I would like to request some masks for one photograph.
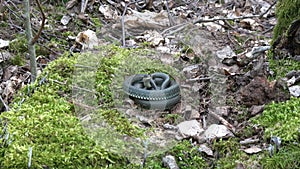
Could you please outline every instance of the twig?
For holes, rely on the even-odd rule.
[[[214,117],[220,121],[221,121],[222,125],[223,124],[228,128],[234,133],[235,133],[235,129],[234,126],[233,126],[226,120],[222,117],[215,113],[210,110],[207,110],[210,112],[208,113],[214,116],[212,117]]]
[[[250,15],[248,16],[244,16],[229,18],[217,18],[205,19],[199,18],[195,20],[192,22],[193,24],[207,22],[223,21],[237,20],[251,18],[260,17],[260,15]]]
[[[273,30],[274,28],[274,26],[272,26],[272,27],[262,32],[262,34],[265,34]]]
[[[76,101],[73,99],[72,102],[73,104],[78,106],[81,107],[91,110],[95,110],[99,108],[99,106],[95,107],[90,106]]]
[[[170,22],[170,26],[174,26],[175,24],[174,20],[171,15],[168,3],[168,0],[166,0],[166,1],[165,5],[167,10],[169,22]]]
[[[250,18],[256,18],[256,17],[260,18],[268,12],[276,3],[276,0],[265,12],[259,15],[254,15],[244,16],[228,18],[215,18],[207,19],[199,18],[193,21],[180,24],[170,27],[164,30],[161,34],[164,34],[169,31],[178,27],[181,27],[171,33],[167,34],[169,35],[177,32],[185,28],[187,25],[192,23],[192,24],[208,22],[223,21],[238,20]]]
[[[98,94],[96,91],[94,91],[84,88],[78,87],[80,86],[74,86],[74,85],[71,87],[81,90],[86,91],[91,93]]]
[[[211,79],[211,77],[205,77],[199,78],[201,77],[197,77],[192,79],[187,79],[188,82],[201,81],[207,81]]]
[[[202,116],[202,120],[203,128],[206,129],[207,127],[207,125],[206,116],[204,116],[206,115]]]
[[[107,2],[113,6],[116,6],[118,4],[116,3],[111,0],[106,0]]]
[[[82,0],[81,3],[82,1],[81,6],[81,13],[84,13],[86,9],[88,1],[89,0]]]
[[[239,46],[240,47],[242,46],[237,42],[233,40],[232,39],[230,36],[230,32],[228,30],[227,36],[229,40],[232,44],[235,44]]]
[[[251,144],[259,142],[259,139],[246,139],[241,141],[240,142],[241,145]]]
[[[12,10],[8,4],[8,2],[6,2],[4,1],[3,3],[6,8],[12,13],[14,13],[12,14],[18,18],[23,19],[25,18],[20,16],[16,13],[16,12]],[[10,3],[17,9],[18,9],[14,3],[10,1],[9,4]]]
[[[38,32],[32,40],[31,43],[31,45],[35,44],[38,39],[40,36],[44,27],[45,21],[46,18],[40,3],[39,0],[36,0],[37,5],[42,15],[42,22],[39,30],[38,31]]]
[[[50,80],[61,85],[66,85],[66,80],[65,82],[61,82],[57,80]]]
[[[224,21],[224,22],[230,29],[234,30],[235,29],[228,21]],[[224,25],[224,27],[225,27],[225,26]]]
[[[1,94],[0,96],[0,100],[4,106],[7,112],[8,111],[10,110],[10,109],[8,105],[6,104],[2,98]]]
[[[122,26],[122,45],[125,49],[126,46],[125,41],[125,25],[124,21],[126,12],[129,5],[142,1],[143,0],[138,0],[136,1],[131,2],[127,4],[126,4],[123,12],[121,20]]]
[[[147,151],[148,147],[148,143],[149,144],[147,140],[145,141],[144,139],[143,143],[144,147],[144,151],[143,160],[141,168],[145,167],[147,158],[148,156],[148,151],[147,153],[148,149]]]
[[[272,3],[274,4],[271,4],[269,8],[264,12],[261,14],[260,14],[259,18],[262,18],[264,14],[265,15],[277,2],[277,0],[276,0]]]
[[[180,31],[182,26],[183,28],[188,24],[190,23],[188,22],[189,23],[184,23],[178,24],[168,28],[161,32],[162,35],[166,36],[168,35],[164,35],[165,33],[173,29],[180,29]],[[173,33],[168,33],[171,34]]]

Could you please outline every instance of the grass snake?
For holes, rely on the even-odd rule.
[[[123,84],[123,89],[126,94],[137,103],[146,108],[153,109],[158,109],[162,110],[171,109],[174,105],[180,101],[180,89],[178,83],[174,80],[170,78],[166,73],[157,72],[149,75],[147,74],[138,74],[130,76],[126,78]]]

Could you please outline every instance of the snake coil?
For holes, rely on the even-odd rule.
[[[163,110],[170,109],[176,104],[180,101],[180,89],[178,83],[174,80],[170,79],[169,75],[159,72],[157,72],[150,75],[144,74],[138,74],[130,76],[124,81],[123,85],[123,89],[126,94],[137,103],[146,108],[151,109],[156,109]]]

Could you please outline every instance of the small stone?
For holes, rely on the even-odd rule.
[[[217,138],[223,138],[232,137],[234,136],[232,132],[228,130],[226,126],[222,125],[212,124],[212,126],[211,124],[205,132],[204,131],[204,135],[207,141],[208,140],[209,140]]]
[[[230,46],[227,46],[223,48],[223,49],[216,52],[218,58],[222,60],[226,58],[232,58],[233,56],[237,56],[236,55],[233,50],[232,50]]]
[[[198,151],[203,152],[209,156],[213,156],[213,152],[212,149],[205,144],[201,144],[199,148],[198,147]]]
[[[189,79],[197,77],[199,69],[199,65],[191,65],[189,66],[184,68],[183,71],[183,72],[187,79]]]
[[[288,81],[287,79],[287,85],[290,86],[294,85],[296,81],[296,77],[295,76],[291,77]]]
[[[170,169],[179,169],[179,168],[177,164],[174,156],[168,155],[164,157],[163,157],[162,161],[163,161],[164,166],[168,167]]]
[[[71,17],[67,15],[64,15],[61,19],[61,23],[65,26],[68,24],[71,19]]]
[[[153,120],[151,119],[149,119],[143,116],[137,116],[138,120],[142,123],[147,125],[152,126],[152,124]]]
[[[163,127],[164,129],[173,130],[178,130],[178,127],[173,125],[171,125],[168,123],[164,124]]]
[[[300,86],[299,85],[295,85],[290,87],[289,86],[289,90],[290,94],[296,97],[299,97],[300,95]]]
[[[200,125],[200,123],[196,120],[189,120],[191,121],[186,121],[182,122],[179,124],[177,126],[181,134],[186,138],[188,137],[197,135],[203,132],[204,130]]]
[[[248,154],[254,154],[262,151],[262,149],[255,146],[248,148],[244,150],[242,150]]]
[[[5,40],[1,39],[0,40],[0,49],[4,48],[9,46],[10,41]]]
[[[289,72],[286,74],[287,79],[288,78],[289,79],[293,77],[298,75],[299,73],[300,75],[300,71],[293,70]]]
[[[187,105],[184,112],[183,111],[184,115],[184,119],[187,120],[193,120],[200,119],[200,114],[197,110],[193,109],[190,105]]]
[[[249,109],[249,114],[250,112],[251,116],[254,116],[263,112],[264,108],[264,105],[260,105],[258,106],[254,105],[250,107],[252,108]]]
[[[231,107],[227,106],[222,106],[220,107],[216,107],[215,111],[216,113],[217,114],[222,116],[227,117],[229,113],[229,108]]]

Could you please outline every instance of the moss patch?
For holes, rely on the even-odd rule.
[[[290,58],[280,59],[273,59],[270,57],[269,56],[269,61],[270,65],[269,66],[270,68],[274,73],[271,78],[274,79],[279,79],[281,77],[285,77],[285,75],[289,72],[293,70],[299,70],[300,68],[300,62],[294,60]]]
[[[53,62],[46,68],[44,73],[39,78],[36,83],[21,90],[11,106],[12,110],[1,114],[0,118],[8,122],[8,130],[11,135],[13,140],[10,145],[6,148],[0,159],[2,168],[27,168],[28,160],[28,153],[30,148],[32,148],[32,155],[31,168],[42,168],[46,167],[53,168],[82,168],[84,167],[97,168],[108,166],[116,156],[111,155],[87,136],[78,119],[73,114],[73,105],[68,100],[68,98],[59,96],[63,93],[70,91],[71,77],[76,58],[68,58],[64,56]],[[42,77],[47,77],[43,84],[41,84]],[[64,85],[59,82],[65,82]]]
[[[213,145],[213,149],[217,154],[218,159],[216,161],[214,165],[216,168],[229,169],[235,168],[240,164],[246,167],[247,168],[258,168],[259,165],[258,162],[259,155],[252,155],[250,156],[245,153],[239,149],[240,145],[237,139],[235,138],[231,138],[228,140],[224,140],[214,141]]]
[[[294,98],[292,97],[291,99],[285,102],[277,103],[272,103],[266,106],[264,111],[262,115],[257,118],[252,119],[252,123],[259,124],[265,128],[265,138],[269,138],[272,136],[276,136],[282,138],[283,141],[289,141],[291,142],[299,139],[300,113],[300,98]]]
[[[166,169],[166,167],[163,167],[162,160],[163,156],[170,155],[174,156],[178,166],[181,169],[204,169],[208,168],[208,165],[202,156],[202,154],[198,151],[197,146],[192,146],[192,144],[187,140],[183,140],[183,141],[177,144],[171,149],[167,152],[156,156],[149,157],[144,168],[147,169]]]
[[[298,144],[288,144],[280,149],[279,152],[275,153],[274,156],[270,157],[271,156],[267,155],[261,161],[262,168],[267,169],[275,169],[273,168],[280,169],[292,169],[299,168],[300,164],[300,145]]]
[[[292,21],[300,18],[300,10],[299,5],[300,7],[300,1],[298,0],[280,0],[277,4],[275,13],[278,21],[278,24],[275,26],[273,34],[273,41],[275,41],[279,36],[284,34],[284,33],[288,28],[288,27],[292,22]]]

